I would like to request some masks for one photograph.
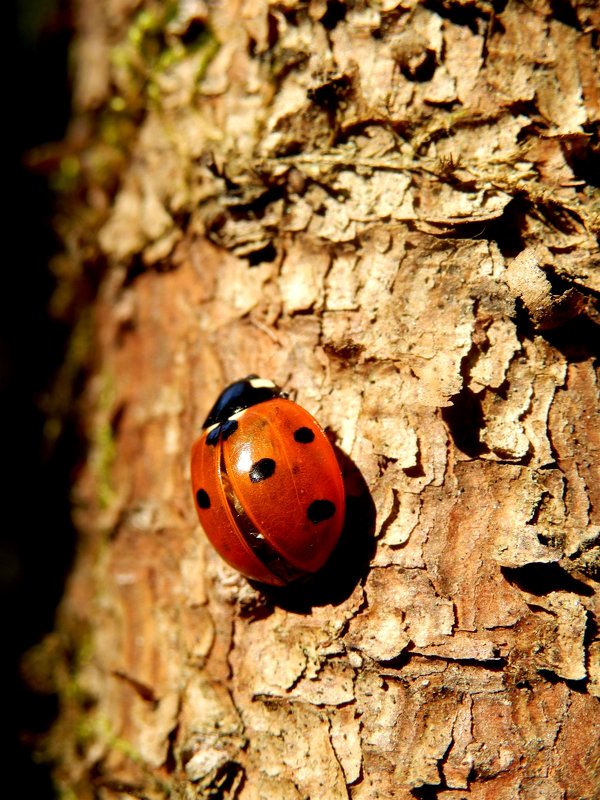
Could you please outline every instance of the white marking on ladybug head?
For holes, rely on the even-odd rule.
[[[264,388],[275,389],[276,387],[275,383],[269,379],[254,378],[249,381],[252,388],[257,389]]]

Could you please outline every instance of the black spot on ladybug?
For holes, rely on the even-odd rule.
[[[227,439],[237,430],[238,426],[238,422],[232,419],[228,419],[221,427],[221,435],[223,442]]]
[[[206,438],[206,444],[211,446],[215,446],[219,440],[221,426],[217,425],[209,432]]]
[[[276,463],[272,458],[264,458],[254,463],[249,473],[249,475],[251,482],[256,483],[260,482],[271,477],[275,471]]]
[[[307,518],[315,525],[322,521],[329,519],[335,515],[336,511],[336,506],[331,500],[314,500],[307,509]]]
[[[295,430],[293,435],[296,442],[304,444],[313,442],[315,437],[314,432],[310,428],[306,427],[301,427]]]
[[[196,499],[198,506],[202,509],[209,509],[211,505],[210,498],[206,491],[203,489],[199,489],[196,493]]]

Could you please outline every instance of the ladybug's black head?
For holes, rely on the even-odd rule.
[[[205,429],[216,424],[222,424],[233,415],[247,408],[277,397],[281,396],[282,392],[275,383],[267,379],[262,379],[255,375],[250,375],[245,378],[231,384],[223,390],[207,417],[202,427]]]

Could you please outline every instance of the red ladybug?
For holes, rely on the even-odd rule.
[[[195,504],[201,524],[214,547],[227,562],[247,577],[263,583],[280,586],[321,569],[336,545],[344,523],[345,497],[341,473],[332,447],[318,423],[305,409],[287,398],[273,382],[252,375],[230,385],[222,392],[203,425],[204,432],[191,449],[191,475]]]

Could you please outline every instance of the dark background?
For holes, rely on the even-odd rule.
[[[47,264],[60,247],[51,230],[53,198],[48,188],[49,175],[34,174],[24,166],[31,149],[45,142],[60,141],[65,135],[70,111],[68,61],[71,26],[68,4],[60,0],[11,0],[3,8],[8,20],[3,50],[3,109],[5,190],[3,276],[0,294],[0,397],[3,432],[3,519],[0,529],[0,596],[2,615],[1,687],[6,699],[1,716],[1,752],[6,759],[2,782],[3,796],[43,800],[54,797],[48,766],[33,758],[29,745],[51,724],[56,712],[56,697],[50,693],[32,692],[20,677],[22,655],[52,629],[55,612],[73,554],[74,537],[69,517],[69,476],[76,456],[72,438],[67,434],[51,449],[44,438],[44,420],[40,400],[52,385],[52,379],[63,357],[68,335],[68,324],[50,319],[46,308],[55,283]]]

